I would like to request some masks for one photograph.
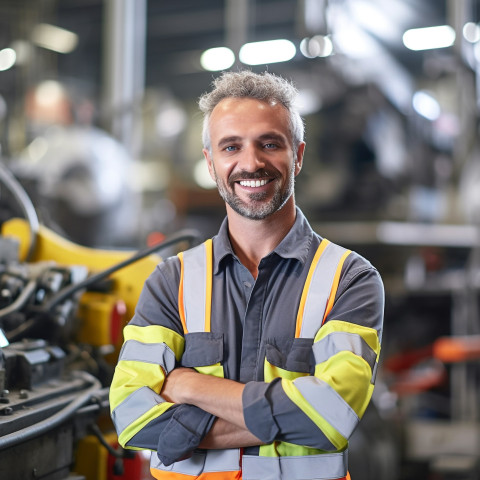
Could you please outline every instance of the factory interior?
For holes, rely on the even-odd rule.
[[[149,480],[148,454],[121,449],[109,416],[108,390],[123,339],[122,329],[132,317],[143,283],[158,262],[216,234],[225,214],[225,205],[208,173],[201,142],[202,118],[197,101],[221,72],[247,69],[260,73],[266,71],[291,79],[300,93],[298,106],[305,123],[306,147],[303,170],[295,182],[295,200],[319,235],[365,256],[378,270],[385,285],[385,311],[382,349],[372,401],[349,443],[349,468],[352,480],[480,480],[480,471],[480,1],[471,0],[1,0],[0,13],[0,479],[86,480]]]

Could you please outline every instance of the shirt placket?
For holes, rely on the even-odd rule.
[[[264,314],[265,298],[267,291],[268,280],[270,273],[270,261],[267,259],[262,259],[259,266],[257,279],[254,281],[250,295],[247,304],[243,324],[243,333],[240,372],[240,382],[245,383],[249,381],[263,379],[263,374],[258,371],[259,367],[259,352],[261,348],[262,334],[264,319]],[[253,282],[253,276],[251,281]]]

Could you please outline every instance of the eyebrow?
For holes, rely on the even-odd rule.
[[[268,140],[273,140],[278,142],[285,143],[289,141],[284,135],[273,132],[268,132],[259,136],[257,140],[261,142]],[[242,141],[242,137],[233,135],[233,136],[224,137],[220,139],[217,145],[221,147],[228,144]]]
[[[228,144],[237,142],[241,140],[241,137],[239,136],[231,136],[227,137],[224,137],[220,139],[217,145],[219,146],[217,147],[221,147]]]

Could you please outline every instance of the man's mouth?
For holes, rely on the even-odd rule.
[[[266,185],[270,180],[263,179],[261,180],[256,179],[258,180],[243,180],[239,181],[240,185],[246,187],[252,187],[250,188],[260,187]]]

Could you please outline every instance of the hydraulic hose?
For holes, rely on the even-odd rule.
[[[26,258],[27,262],[30,259],[36,246],[38,231],[39,233],[39,220],[34,206],[29,197],[21,185],[5,166],[0,161],[0,181],[10,192],[18,203],[29,225],[30,235],[30,243]]]
[[[172,245],[185,241],[199,241],[199,233],[194,230],[182,230],[171,236],[161,243],[140,251],[123,261],[103,271],[93,275],[80,282],[68,286],[58,292],[43,305],[38,309],[48,313],[57,305],[78,291],[83,289],[104,279],[113,273],[151,254],[159,251]]]
[[[86,404],[101,387],[100,381],[86,372],[78,371],[75,374],[92,384],[84,393],[77,397],[55,414],[33,425],[0,437],[0,450],[14,446],[39,436],[56,427],[74,415],[80,407]]]

